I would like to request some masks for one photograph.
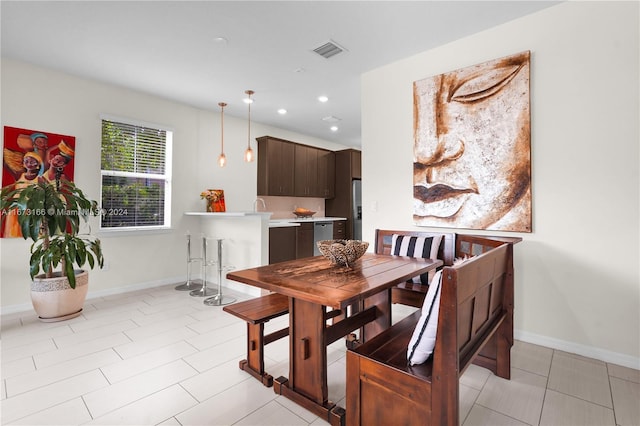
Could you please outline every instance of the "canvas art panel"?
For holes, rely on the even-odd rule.
[[[413,215],[415,224],[419,226],[449,227],[471,229],[531,232],[530,87],[530,51],[520,53],[416,81],[413,85],[414,116]]]
[[[25,185],[42,181],[54,182],[58,179],[74,180],[75,137],[37,130],[24,129],[5,126],[4,131],[2,186],[14,185]],[[15,216],[12,212],[2,212],[2,222],[0,228],[0,237],[23,237]]]

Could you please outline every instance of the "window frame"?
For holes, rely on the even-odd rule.
[[[131,126],[142,127],[147,129],[164,131],[166,134],[165,145],[164,174],[133,172],[128,172],[102,169],[102,158],[100,161],[100,207],[103,214],[105,211],[102,205],[103,195],[103,180],[105,176],[115,176],[129,178],[142,178],[164,180],[164,224],[160,225],[140,225],[117,227],[103,227],[103,219],[101,214],[99,220],[99,233],[112,234],[129,232],[158,232],[170,230],[172,221],[171,213],[172,187],[172,160],[173,138],[174,131],[172,127],[165,125],[127,118],[105,114],[100,114],[100,145],[101,151],[103,146],[102,131],[104,125],[104,121],[108,121]]]

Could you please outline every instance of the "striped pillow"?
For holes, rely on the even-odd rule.
[[[443,236],[438,234],[426,237],[409,236],[405,235],[393,234],[392,238],[391,255],[406,256],[417,258],[437,259],[438,253]],[[426,273],[412,279],[413,283],[428,285],[434,273]]]

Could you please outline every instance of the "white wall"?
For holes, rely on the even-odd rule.
[[[201,231],[201,218],[184,216],[185,211],[204,211],[205,205],[198,195],[206,188],[224,188],[227,211],[252,210],[257,188],[257,162],[245,163],[242,158],[247,140],[246,120],[225,115],[225,151],[229,161],[224,169],[217,167],[220,138],[220,112],[201,110],[144,94],[87,80],[3,58],[1,66],[1,97],[2,125],[76,136],[75,182],[93,199],[99,199],[101,125],[100,114],[104,113],[119,117],[166,125],[174,130],[172,229],[164,233],[100,235],[108,268],[91,271],[89,297],[130,288],[142,287],[184,280],[186,273],[186,232],[197,236]],[[4,312],[30,308],[28,261],[29,242],[21,239],[0,239],[1,306]],[[252,137],[268,135],[337,151],[348,147],[252,122]],[[253,97],[259,102],[259,93]]]
[[[568,2],[369,72],[362,78],[364,239],[372,242],[374,229],[412,229],[412,82],[423,78],[527,50],[531,51],[533,233],[520,235],[525,240],[515,247],[516,287],[515,325],[518,338],[640,369],[639,198],[639,2]]]

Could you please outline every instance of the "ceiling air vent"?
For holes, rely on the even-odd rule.
[[[331,40],[320,46],[312,50],[321,56],[327,59],[346,50]]]

